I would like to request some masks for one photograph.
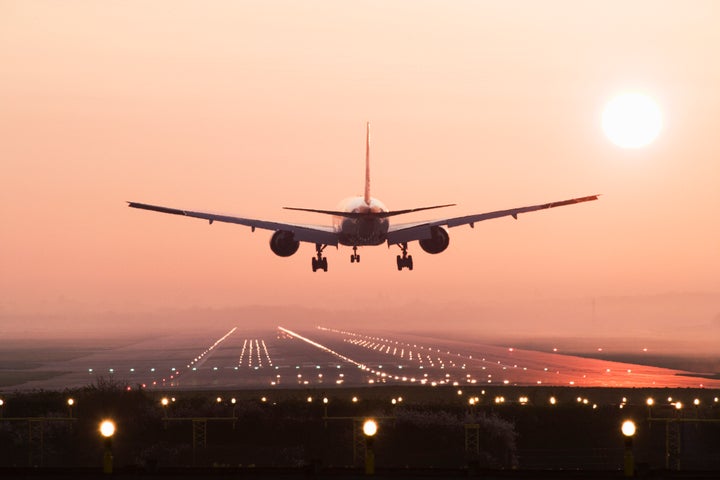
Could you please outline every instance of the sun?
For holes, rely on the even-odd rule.
[[[638,93],[625,93],[615,97],[606,105],[602,115],[602,128],[610,141],[621,148],[641,148],[651,143],[659,136],[662,126],[662,114],[656,102],[646,95]]]

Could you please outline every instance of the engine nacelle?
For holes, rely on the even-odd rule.
[[[449,246],[449,234],[444,228],[437,226],[433,226],[431,229],[431,238],[422,240],[419,240],[419,244],[424,251],[431,254],[437,254],[442,252]]]
[[[272,236],[270,240],[270,247],[273,253],[282,257],[288,257],[296,253],[299,247],[299,241],[294,240],[294,234],[288,231],[278,230]]]

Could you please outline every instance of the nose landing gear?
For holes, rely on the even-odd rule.
[[[360,256],[361,255],[357,254],[357,246],[353,246],[353,253],[350,258],[351,263],[359,263],[360,261]]]
[[[402,255],[397,255],[397,267],[399,272],[404,268],[408,268],[411,272],[413,269],[413,262],[412,255],[407,255],[407,243],[398,244],[402,251]]]
[[[328,266],[327,258],[323,257],[322,253],[324,249],[325,249],[327,245],[322,245],[318,243],[316,247],[317,256],[312,258],[312,271],[315,272],[319,269],[321,269],[325,272],[327,272]]]

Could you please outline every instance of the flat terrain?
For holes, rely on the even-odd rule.
[[[99,377],[110,377],[117,381],[150,389],[179,390],[330,388],[380,385],[457,386],[563,386],[628,388],[633,387],[720,388],[717,372],[679,370],[651,365],[658,354],[636,354],[631,363],[604,358],[602,351],[591,355],[567,354],[552,348],[519,348],[511,345],[485,344],[474,341],[438,339],[428,335],[336,330],[326,327],[287,329],[280,326],[245,331],[240,325],[225,329],[212,328],[195,333],[179,332],[129,340],[77,341],[10,341],[0,349],[0,388],[4,390],[53,389],[74,388],[92,383]]]

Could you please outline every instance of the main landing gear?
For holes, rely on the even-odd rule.
[[[359,263],[360,261],[360,256],[361,255],[357,254],[357,246],[353,246],[353,253],[350,258],[351,263]]]
[[[328,266],[327,258],[323,257],[322,253],[324,249],[325,249],[327,245],[322,245],[318,243],[316,247],[317,256],[312,258],[312,271],[315,272],[319,269],[321,269],[325,272],[327,272]]]
[[[399,245],[402,251],[402,256],[397,254],[397,267],[399,272],[404,268],[408,268],[411,272],[413,269],[413,262],[412,255],[407,255],[407,243],[403,243]]]

